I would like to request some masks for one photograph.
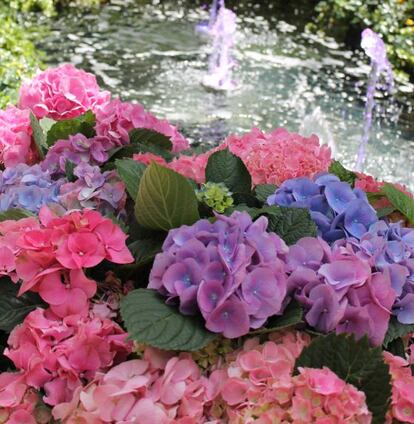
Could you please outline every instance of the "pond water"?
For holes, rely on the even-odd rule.
[[[137,100],[154,113],[175,123],[191,141],[216,144],[231,132],[244,133],[254,126],[266,130],[285,125],[290,131],[318,132],[324,140],[332,138],[336,146],[336,157],[350,168],[354,167],[358,143],[361,136],[366,80],[369,72],[368,59],[362,54],[348,51],[331,40],[323,40],[303,30],[304,17],[300,16],[301,10],[290,9],[281,16],[283,9],[275,10],[274,2],[264,5],[235,2],[229,5],[238,15],[237,45],[234,53],[239,64],[234,75],[240,89],[227,93],[208,92],[199,82],[206,73],[210,44],[196,35],[194,30],[195,24],[209,16],[199,3],[173,1],[155,2],[117,0],[92,13],[83,16],[71,12],[52,22],[52,31],[40,47],[47,52],[49,64],[54,65],[67,61],[96,74],[101,84],[125,100]],[[377,99],[377,110],[369,148],[367,171],[383,179],[402,182],[414,189],[414,162],[413,85],[400,83],[394,100],[385,97]]]

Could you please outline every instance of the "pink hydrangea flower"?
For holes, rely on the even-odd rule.
[[[201,377],[200,371],[194,361],[184,354],[174,357],[150,348],[145,351],[143,360],[131,360],[118,365],[109,370],[106,374],[99,374],[94,381],[81,390],[76,392],[74,397],[71,401],[57,405],[53,408],[53,415],[55,419],[61,419],[63,423],[70,423],[78,417],[86,413],[91,422],[158,424],[186,423],[191,424],[200,424],[208,421],[203,415],[206,389],[206,378]]]
[[[89,381],[93,379],[97,372],[104,371],[118,361],[124,360],[126,356],[131,350],[132,344],[126,341],[127,335],[116,323],[111,320],[95,316],[91,313],[85,317],[73,316],[62,319],[58,317],[50,310],[37,309],[28,315],[21,326],[16,327],[11,333],[8,342],[9,346],[4,353],[22,373],[25,384],[37,389],[44,389],[46,393],[44,401],[51,405],[70,400],[76,389],[82,385],[84,380]]]
[[[121,102],[118,98],[107,103],[101,105],[95,108],[96,118],[96,131],[98,136],[106,137],[116,146],[124,145],[129,143],[129,133],[132,129],[139,128],[151,129],[170,137],[173,147],[172,152],[177,153],[188,148],[190,143],[178,132],[177,128],[170,124],[165,120],[159,120],[153,115],[145,110],[142,105],[125,102]]]
[[[97,83],[95,76],[82,70],[77,69],[71,64],[64,64],[55,68],[51,68],[36,75],[30,82],[23,84],[20,90],[19,107],[23,109],[31,109],[36,117],[40,119],[46,117],[56,120],[70,119],[78,116],[100,105],[109,101],[110,95],[108,91],[101,91]]]
[[[34,163],[37,157],[36,150],[32,143],[32,130],[30,122],[28,110],[21,110],[13,106],[9,106],[6,110],[0,110],[0,163],[7,167],[12,167],[20,163],[26,163],[30,164]]]
[[[409,362],[403,358],[395,356],[388,352],[383,353],[386,364],[387,362],[390,367],[390,371],[392,384],[392,395],[391,410],[389,411],[387,424],[393,422],[393,419],[403,423],[414,423],[414,399],[413,395],[414,391],[414,377],[411,370]]]
[[[144,164],[148,166],[149,165],[153,162],[155,162],[160,165],[164,166],[168,166],[167,163],[164,158],[161,157],[152,153],[138,153],[133,155],[133,160]]]
[[[268,424],[275,422],[291,422],[303,424],[312,422],[329,423],[349,422],[367,424],[371,422],[371,415],[367,408],[364,394],[351,385],[347,384],[327,368],[319,369],[300,368],[298,376],[292,376],[295,360],[305,345],[309,342],[309,338],[299,333],[277,334],[275,339],[260,345],[257,340],[249,340],[235,357],[232,352],[225,368],[214,371],[209,380],[208,392],[212,397],[209,413],[213,417],[229,424],[250,423]]]
[[[250,172],[254,185],[261,184],[272,184],[279,185],[289,179],[299,177],[311,177],[318,172],[327,171],[332,160],[330,148],[325,145],[320,145],[317,136],[305,137],[295,133],[289,133],[285,128],[279,128],[267,134],[255,128],[243,136],[231,135],[224,141],[223,146],[228,147],[230,151],[241,158]]]

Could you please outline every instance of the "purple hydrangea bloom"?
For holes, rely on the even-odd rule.
[[[401,323],[408,324],[414,324],[414,229],[404,227],[399,223],[388,223],[384,221],[379,221],[370,227],[368,232],[363,235],[360,240],[350,238],[347,243],[354,251],[358,256],[369,262],[371,267],[375,270],[388,273],[390,278],[392,287],[397,297],[396,301],[393,307],[393,312]],[[345,241],[336,243],[346,245]]]
[[[201,220],[191,226],[184,226],[170,231],[164,243],[162,252],[156,256],[150,276],[148,287],[156,290],[168,297],[167,302],[179,302],[180,311],[185,314],[194,314],[200,311],[206,321],[206,327],[213,332],[222,333],[225,337],[234,338],[248,333],[249,329],[261,327],[271,315],[282,314],[287,284],[284,263],[280,256],[288,253],[288,248],[280,237],[273,233],[266,232],[268,222],[266,217],[261,217],[254,222],[247,213],[235,211],[230,217],[217,214],[215,222]]]
[[[319,331],[325,332],[336,331],[337,333],[348,332],[354,333],[358,337],[367,334],[371,342],[376,345],[382,344],[387,329],[392,307],[396,296],[392,287],[389,273],[372,267],[369,259],[363,255],[359,255],[349,240],[340,240],[331,247],[321,238],[312,238],[308,237],[300,240],[290,248],[285,257],[287,269],[290,274],[288,278],[288,293],[301,304],[305,311],[305,319],[308,324]]]
[[[274,195],[269,196],[267,201],[269,205],[274,205],[304,208],[308,208],[312,218],[318,227],[319,235],[329,242],[333,242],[344,237],[354,237],[358,239],[366,232],[372,224],[378,221],[375,210],[371,207],[364,192],[359,189],[352,189],[348,183],[342,182],[334,175],[326,173],[316,175],[314,180],[304,177],[287,180],[278,188]]]
[[[108,152],[114,145],[105,137],[98,137],[88,138],[82,134],[78,134],[71,136],[66,140],[59,140],[51,147],[41,165],[43,170],[48,170],[53,175],[65,175],[65,170],[66,162],[69,161],[76,165],[78,165],[83,162],[92,165],[100,165],[108,160]]]
[[[92,166],[82,161],[74,170],[74,174],[78,179],[74,182],[70,182],[63,184],[60,188],[58,200],[63,207],[68,210],[87,208],[95,209],[104,215],[113,214],[117,216],[124,211],[126,200],[125,185],[119,178],[115,171],[108,171],[101,173],[99,166]]]
[[[0,211],[5,211],[12,208],[19,208],[27,210],[36,214],[43,205],[58,203],[58,196],[60,188],[64,181],[63,179],[53,181],[48,171],[43,171],[39,165],[30,166],[25,164],[19,164],[12,168],[7,168],[3,171],[0,171]]]

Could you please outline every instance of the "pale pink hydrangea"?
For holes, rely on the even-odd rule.
[[[46,117],[56,120],[61,120],[74,118],[88,111],[94,109],[98,106],[109,101],[110,97],[110,93],[106,91],[101,91],[94,75],[78,69],[71,64],[64,64],[55,68],[51,68],[38,74],[30,81],[22,85],[20,90],[19,107],[23,109],[31,109],[38,119]]]
[[[37,155],[36,150],[32,142],[32,130],[28,110],[21,110],[13,106],[9,106],[6,110],[0,110],[0,163],[7,167],[11,167],[15,166],[19,163],[26,163],[30,164],[35,162]]]
[[[173,146],[172,153],[177,153],[188,148],[190,143],[179,133],[176,127],[170,124],[165,120],[160,120],[150,113],[145,110],[142,105],[125,102],[121,102],[118,98],[107,103],[101,105],[95,108],[96,120],[96,131],[98,136],[106,137],[116,146],[124,145],[129,143],[129,133],[132,129],[139,128],[151,129],[170,137]]]
[[[351,385],[347,384],[327,368],[319,369],[299,368],[298,376],[292,376],[295,360],[305,345],[309,343],[309,338],[303,333],[287,333],[260,345],[257,340],[249,340],[241,351],[228,363],[227,368],[214,371],[209,381],[209,392],[214,400],[210,409],[211,416],[230,424],[246,424],[253,423],[268,424],[277,422],[301,424],[312,423],[343,423],[348,422],[366,424],[371,423],[371,416],[367,408],[364,394]]]
[[[209,157],[213,151],[197,155],[190,156],[182,154],[168,163],[162,157],[149,153],[134,154],[133,159],[148,166],[153,161],[163,166],[167,167],[184,176],[191,179],[200,184],[205,182],[205,171]]]
[[[414,423],[414,378],[408,361],[401,357],[395,356],[388,352],[383,353],[386,362],[390,366],[390,370],[392,385],[392,396],[391,409],[388,414],[387,419],[387,423],[395,422],[392,420],[397,420],[402,423]]]
[[[104,371],[116,363],[124,360],[131,350],[132,344],[126,340],[127,335],[118,324],[111,320],[97,316],[91,312],[87,317],[73,316],[62,319],[58,317],[50,310],[44,310],[39,308],[27,315],[21,326],[16,327],[11,333],[8,340],[8,347],[4,353],[14,364],[24,377],[25,384],[36,389],[43,389],[45,393],[44,402],[53,405],[71,400],[76,389],[94,378],[97,373]]]
[[[200,424],[206,422],[203,413],[206,389],[206,378],[201,376],[199,368],[189,356],[185,354],[174,356],[151,348],[147,348],[142,359],[131,360],[118,365],[109,370],[106,374],[99,374],[96,379],[87,386],[76,392],[74,397],[71,401],[57,405],[53,408],[53,416],[64,424],[77,422],[79,418],[86,419],[92,423],[105,423],[174,424]]]
[[[20,372],[5,372],[0,375],[0,423],[15,424],[46,424],[50,422],[51,415],[49,411],[41,405],[41,401],[39,393],[25,383],[25,375]]]
[[[325,145],[320,145],[319,140],[316,136],[304,137],[296,133],[291,133],[283,128],[279,128],[267,134],[255,128],[243,136],[231,135],[223,143],[222,147],[228,147],[231,152],[241,158],[250,172],[254,185],[263,184],[272,184],[279,185],[289,179],[299,177],[310,177],[319,172],[327,171],[332,160],[330,148]]]

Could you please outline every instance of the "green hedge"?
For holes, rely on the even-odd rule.
[[[312,29],[334,37],[339,41],[347,43],[351,47],[356,48],[360,41],[360,33],[364,28],[368,27],[381,34],[387,46],[389,59],[397,69],[403,70],[414,76],[414,0],[322,0],[316,5],[314,22],[308,27]]]

